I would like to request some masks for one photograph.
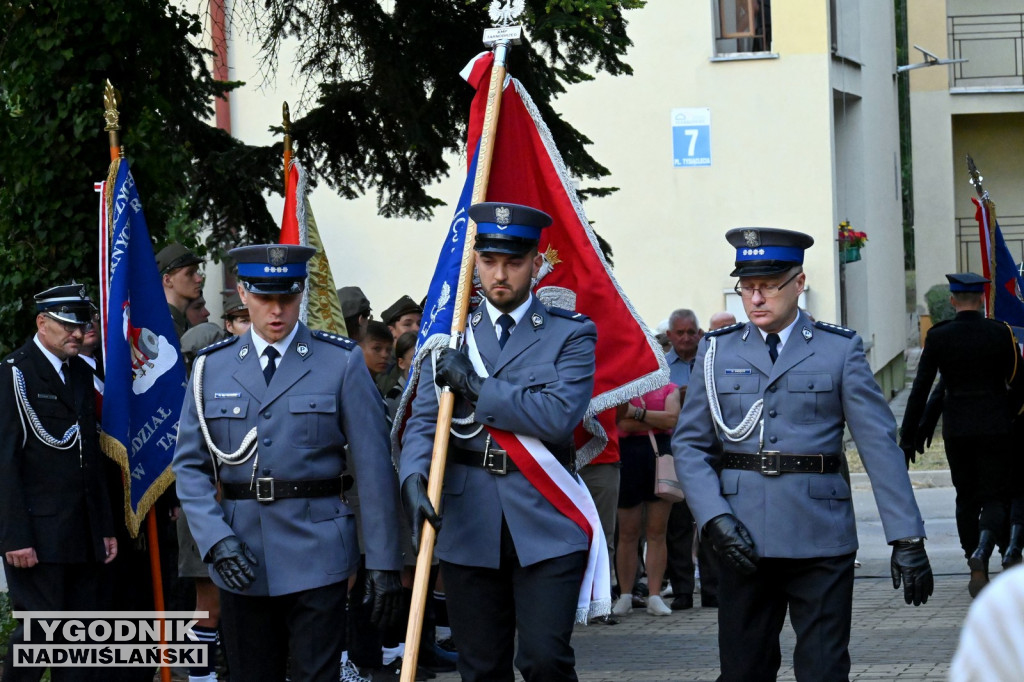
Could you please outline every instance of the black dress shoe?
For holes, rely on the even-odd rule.
[[[671,602],[670,607],[673,611],[685,610],[693,608],[693,596],[689,594],[686,594],[675,597]]]

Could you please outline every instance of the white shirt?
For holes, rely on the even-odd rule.
[[[777,347],[777,351],[780,355],[799,318],[799,312],[791,324],[778,332],[778,334],[780,341]],[[758,327],[758,330],[761,334],[763,341],[767,342],[767,337],[768,333]]]
[[[65,384],[66,380],[61,370],[64,362],[53,353],[46,348],[41,341],[37,333],[33,338],[36,345],[42,352],[53,367],[55,371]]]
[[[298,329],[298,323],[296,323],[292,330],[287,336],[275,343],[271,344],[260,336],[256,331],[255,327],[252,328],[252,338],[254,347],[260,362],[261,368],[266,369],[268,361],[268,359],[264,354],[265,349],[269,346],[273,346],[279,353],[275,367],[279,367],[281,360],[291,344]]]
[[[503,313],[494,306],[485,297],[484,302],[489,316],[492,322],[495,335],[500,339],[501,333],[501,329],[497,322],[498,317],[503,314],[507,314],[512,317],[514,325],[509,329],[510,333],[520,322],[532,304],[533,295],[531,294],[523,303],[511,312],[507,313]]]

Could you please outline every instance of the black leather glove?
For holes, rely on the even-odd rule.
[[[915,446],[901,441],[899,448],[903,451],[905,458],[907,468],[909,469],[910,463],[916,462],[916,450]]]
[[[470,359],[465,355],[450,348],[445,348],[440,351],[435,364],[435,383],[440,386],[449,386],[452,390],[473,403],[477,402],[484,379],[477,374]]]
[[[894,541],[891,562],[891,573],[894,589],[899,589],[902,580],[904,588],[904,598],[907,605],[912,603],[916,606],[926,603],[934,588],[934,580],[930,563],[924,548],[923,540],[903,540]]]
[[[427,482],[423,474],[411,474],[403,483],[401,491],[403,505],[410,523],[413,548],[418,554],[420,534],[424,520],[428,521],[437,531],[441,526],[441,520],[430,501],[427,492]]]
[[[209,563],[213,563],[216,571],[227,586],[233,590],[242,591],[248,588],[255,580],[254,568],[258,565],[258,560],[248,547],[236,536],[228,536],[217,542],[211,549],[209,553]]]
[[[759,557],[750,534],[743,524],[733,514],[722,514],[710,520],[704,527],[704,532],[708,534],[715,549],[724,561],[742,575],[752,575],[756,570]]]
[[[402,588],[399,571],[390,570],[381,570],[369,569],[367,573],[363,602],[363,606],[369,606],[372,601],[371,623],[379,629],[393,629],[401,624],[402,608]]]

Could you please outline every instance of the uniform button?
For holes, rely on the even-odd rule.
[[[263,444],[266,446],[270,446],[272,444],[272,440],[269,438],[264,438],[263,440]]]
[[[777,442],[777,437],[773,436],[770,436],[769,439],[770,442],[773,443]]]
[[[220,411],[221,411],[222,414],[226,414],[227,410],[225,407],[222,407]]]
[[[808,389],[812,389],[814,388],[814,384],[812,383],[808,383]]]
[[[734,390],[739,390],[740,388],[740,384],[736,383],[733,386]]]
[[[535,379],[535,376],[531,374],[530,376],[529,374],[529,380],[531,380],[531,381]]]
[[[265,411],[263,414],[263,418],[265,419],[269,419],[271,416],[271,412],[269,411]]]
[[[241,413],[241,408],[237,406],[232,409],[233,414],[237,415]]]
[[[833,488],[831,492],[832,495],[836,495],[837,493],[836,489]]]
[[[768,389],[769,391],[773,393],[776,392],[777,388],[777,386],[773,384]]]
[[[490,422],[494,422],[494,417],[492,416],[487,416],[486,419],[486,421]]]
[[[309,407],[311,408],[315,408],[316,406],[316,402],[314,401],[310,401],[309,403]]]
[[[769,416],[774,418],[775,417],[777,416],[777,412],[773,409],[769,411]]]

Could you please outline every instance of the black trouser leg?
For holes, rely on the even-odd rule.
[[[667,556],[667,568],[666,573],[671,582],[674,596],[693,595],[695,583],[693,553],[693,545],[695,529],[693,516],[685,501],[672,504],[666,534]],[[659,586],[649,586],[652,594],[658,594]]]

